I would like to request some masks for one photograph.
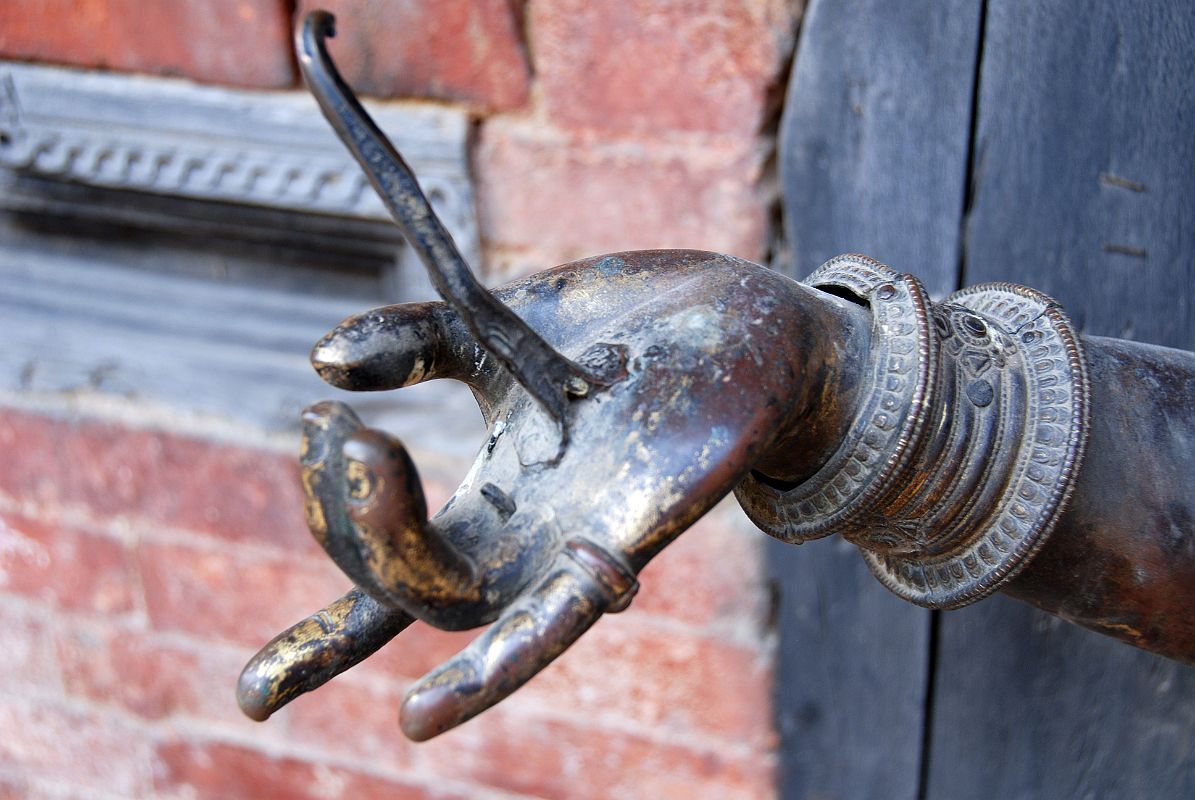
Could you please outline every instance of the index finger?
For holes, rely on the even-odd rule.
[[[408,692],[399,714],[403,732],[414,741],[425,741],[468,720],[506,698],[555,659],[597,621],[603,613],[624,610],[639,585],[628,569],[612,556],[586,540],[571,539],[541,584],[510,606],[494,624],[456,656],[416,683]]]

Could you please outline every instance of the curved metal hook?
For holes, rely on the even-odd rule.
[[[420,256],[438,293],[457,310],[479,343],[502,363],[557,424],[560,436],[558,459],[568,441],[568,396],[582,397],[604,382],[558,352],[476,280],[445,227],[437,217],[408,165],[366,112],[338,72],[327,51],[325,38],[335,35],[333,14],[319,10],[309,13],[295,41],[301,70],[323,113],[362,168],[405,237]]]

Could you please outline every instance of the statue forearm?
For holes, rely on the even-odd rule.
[[[1195,664],[1195,354],[1120,340],[1091,337],[1084,340],[1091,381],[1091,410],[1087,453],[1077,478],[1073,497],[1044,546],[1020,574],[1006,585],[1004,592],[1081,625],[1189,664]]]
[[[458,655],[413,685],[403,705],[402,725],[412,738],[432,737],[497,703],[553,660],[603,614],[621,611],[632,599],[642,567],[732,489],[750,518],[771,535],[793,543],[838,533],[857,545],[878,579],[899,596],[929,608],[957,608],[1002,590],[1081,624],[1180,660],[1195,662],[1195,355],[1111,340],[1080,340],[1056,302],[1027,287],[992,283],[963,290],[934,305],[917,280],[861,255],[832,258],[803,284],[731,256],[680,249],[621,253],[557,267],[489,294],[473,279],[408,169],[342,82],[322,45],[332,18],[316,12],[300,36],[300,63],[317,99],[428,267],[445,302],[389,307],[352,317],[319,342],[311,358],[321,376],[341,388],[378,391],[445,376],[471,385],[490,432],[461,488],[430,521],[414,465],[398,441],[365,427],[344,404],[318,403],[304,417],[303,475],[310,531],[358,588],[267,645],[241,676],[241,707],[258,720],[364,658],[416,619],[448,630],[494,624]]]

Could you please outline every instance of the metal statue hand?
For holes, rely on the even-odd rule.
[[[416,619],[447,630],[493,624],[464,651],[411,687],[402,707],[401,726],[412,739],[427,739],[477,714],[515,690],[569,646],[604,613],[624,609],[637,589],[636,576],[648,561],[725,495],[752,469],[781,482],[803,479],[777,466],[805,462],[811,472],[839,441],[850,422],[851,369],[868,345],[869,317],[866,310],[734,257],[694,251],[646,251],[593,258],[543,272],[490,294],[475,282],[407,169],[340,80],[322,45],[332,20],[312,14],[299,37],[300,63],[317,98],[422,257],[446,302],[389,306],[348,319],[316,344],[311,360],[322,378],[340,388],[364,391],[393,389],[436,378],[458,379],[472,387],[490,432],[461,487],[430,521],[415,467],[400,442],[383,432],[365,427],[343,403],[320,403],[304,413],[302,459],[308,523],[314,536],[358,588],[273,641],[245,667],[238,697],[247,714],[258,719],[363,659]]]
[[[532,677],[603,614],[626,607],[636,588],[635,576],[648,560],[710,508],[773,449],[820,451],[839,435],[832,421],[796,440],[788,435],[830,391],[840,390],[828,343],[858,341],[846,329],[867,328],[866,312],[758,266],[724,255],[686,251],[645,251],[593,259],[546,271],[495,293],[560,352],[602,377],[609,385],[569,404],[569,445],[556,456],[555,428],[529,394],[478,345],[454,311],[441,302],[387,307],[350,318],[315,346],[312,362],[326,381],[350,390],[385,390],[444,376],[470,384],[488,422],[489,436],[456,494],[429,522],[414,466],[398,440],[363,426],[344,404],[321,403],[304,414],[303,474],[309,525],[321,544],[363,592],[351,596],[356,606],[392,610],[364,615],[351,636],[330,622],[276,639],[247,671],[241,702],[258,718],[306,688],[297,677],[283,680],[290,693],[271,692],[280,675],[308,671],[313,657],[354,663],[366,654],[338,652],[352,641],[375,650],[414,617],[448,630],[497,622],[460,655],[415,685],[403,706],[402,728],[413,738],[425,739],[484,710]],[[342,618],[346,598],[323,614],[328,621]],[[307,648],[293,657],[296,638]]]

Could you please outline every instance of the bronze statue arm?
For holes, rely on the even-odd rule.
[[[414,739],[427,739],[491,707],[544,667],[602,616],[629,604],[644,565],[732,489],[752,520],[771,535],[793,543],[836,533],[857,544],[877,578],[901,597],[931,608],[955,608],[1003,589],[1071,619],[1181,660],[1195,661],[1195,549],[1191,508],[1195,498],[1195,358],[1102,339],[1082,343],[1055,302],[1033,290],[1001,283],[970,288],[933,304],[918,281],[861,255],[833,258],[802,284],[731,256],[680,250],[612,254],[555,268],[488,294],[473,279],[405,164],[352,97],[322,47],[332,19],[318,12],[309,16],[299,39],[301,67],[322,108],[383,197],[447,302],[382,308],[347,320],[315,346],[312,363],[326,380],[345,389],[381,391],[443,376],[467,382],[477,398],[490,432],[468,476],[444,508],[429,520],[417,474],[400,442],[364,426],[344,404],[321,403],[304,414],[303,474],[310,531],[359,589],[267,645],[242,675],[240,702],[257,719],[356,663],[416,619],[448,630],[493,625],[455,658],[414,684],[402,705],[402,729]],[[1154,451],[1156,469],[1129,470],[1115,452],[1125,433]]]

